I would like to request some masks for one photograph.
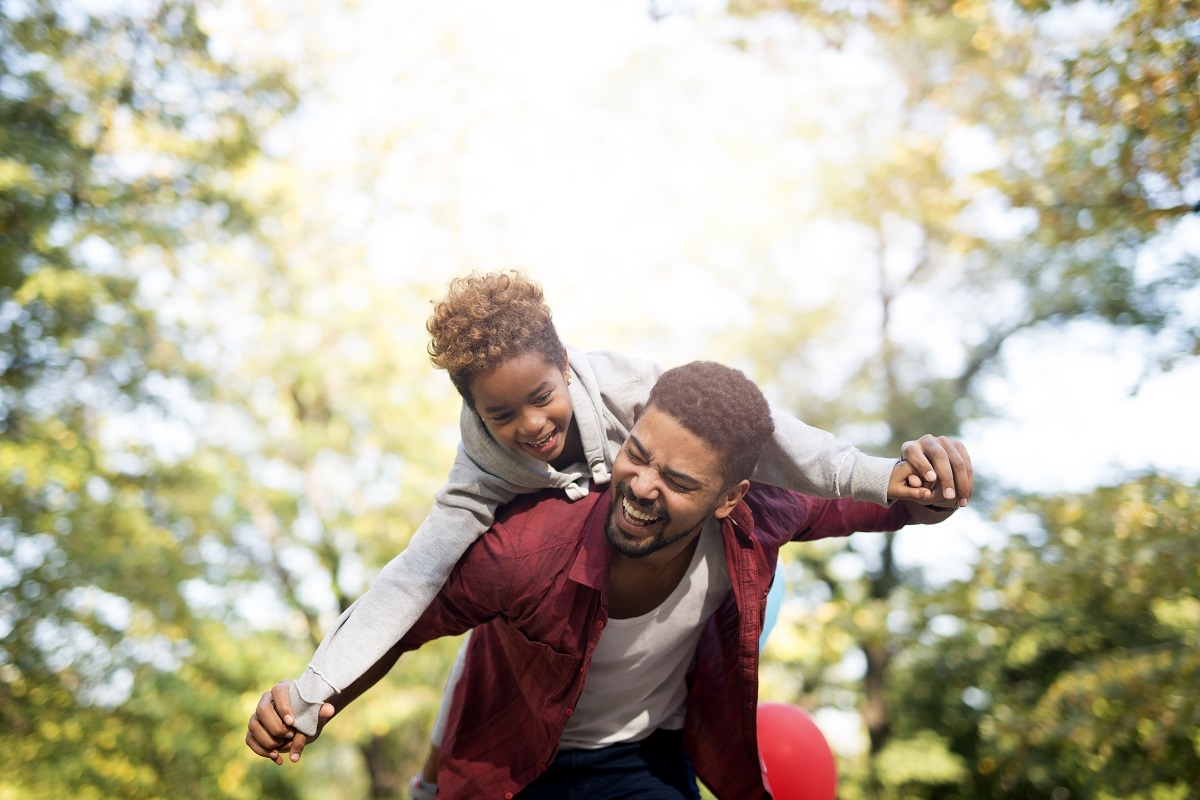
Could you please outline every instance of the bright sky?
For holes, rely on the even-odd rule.
[[[367,243],[367,259],[381,279],[392,281],[519,265],[543,282],[565,336],[585,347],[620,347],[672,364],[695,356],[696,335],[718,331],[731,314],[750,312],[738,276],[777,273],[779,289],[807,307],[821,302],[839,281],[854,280],[857,244],[799,224],[821,199],[811,180],[815,158],[832,157],[828,135],[816,143],[803,132],[816,125],[835,132],[877,106],[876,123],[886,123],[887,80],[864,59],[830,57],[802,46],[803,35],[783,20],[742,23],[705,13],[653,22],[643,0],[572,3],[453,1],[442,3],[363,2],[354,12],[329,12],[304,30],[327,56],[311,68],[327,94],[306,107],[280,146],[313,174],[333,228]],[[1133,396],[1145,362],[1135,340],[1084,328],[1068,336],[1012,345],[1006,377],[989,381],[988,397],[1008,418],[972,426],[967,433],[980,474],[1028,489],[1075,489],[1118,476],[1121,469],[1157,468],[1197,475],[1200,429],[1185,407],[1200,391],[1200,368],[1195,364],[1145,380]],[[747,54],[724,43],[736,32],[752,43]]]

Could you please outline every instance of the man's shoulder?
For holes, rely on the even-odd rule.
[[[749,489],[744,497],[744,501],[756,518],[761,515],[769,515],[783,513],[793,516],[798,513],[807,513],[829,501],[757,481],[751,481]]]

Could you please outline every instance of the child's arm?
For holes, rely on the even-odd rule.
[[[753,478],[779,487],[824,498],[848,497],[884,505],[895,499],[925,500],[929,494],[926,488],[905,482],[896,458],[870,456],[825,431],[810,426],[790,414],[771,407],[776,430],[761,459]],[[572,387],[576,415],[585,450],[605,449],[609,469],[618,450],[647,402],[650,390],[662,370],[652,362],[608,351],[583,352],[567,346],[571,367],[580,378],[580,387]],[[949,475],[938,463],[933,464],[940,480]],[[907,457],[908,449],[900,457]]]
[[[943,444],[951,440],[926,434],[920,440],[904,442],[899,458],[869,456],[826,432],[812,427],[773,407],[772,412],[775,430],[772,440],[765,449],[754,476],[757,480],[794,491],[826,498],[848,497],[884,505],[896,500],[929,502],[936,492],[937,499],[956,499],[953,487],[969,470],[957,453]],[[967,495],[958,495],[959,505],[966,505]]]
[[[830,433],[810,426],[773,406],[772,416],[775,427],[773,438],[764,451],[754,475],[757,480],[787,489],[824,498],[846,497],[887,505],[889,501],[889,484],[898,459],[866,455],[849,443],[839,440]]]
[[[305,672],[291,685],[290,694],[296,729],[311,736],[316,733],[320,704],[356,681],[407,633],[441,588],[454,565],[473,542],[491,525],[497,508],[529,489],[509,484],[480,470],[460,448],[447,485],[437,493],[437,503],[413,536],[406,549],[385,566],[369,590],[346,610],[327,634]]]

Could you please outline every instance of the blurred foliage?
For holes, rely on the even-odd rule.
[[[139,284],[139,271],[169,275],[189,241],[227,239],[249,229],[250,217],[230,192],[230,172],[256,152],[256,132],[291,106],[291,92],[278,76],[254,75],[213,59],[191,3],[143,3],[134,11],[92,15],[72,3],[29,2],[0,5],[0,433],[0,744],[14,756],[0,782],[0,793],[26,797],[256,797],[268,792],[294,797],[272,774],[246,778],[212,766],[227,764],[236,706],[250,687],[263,681],[247,667],[248,650],[231,646],[188,605],[185,586],[209,575],[201,557],[207,537],[230,526],[233,516],[211,502],[230,479],[217,460],[182,462],[169,456],[166,397],[201,378],[180,329],[161,320]]]
[[[1194,247],[1200,186],[1200,7],[1180,0],[1137,0],[1126,3],[865,0],[735,0],[731,8],[743,15],[784,14],[806,33],[800,40],[845,56],[847,68],[880,67],[877,103],[860,106],[837,141],[814,140],[828,174],[822,183],[828,221],[847,237],[866,241],[867,269],[853,275],[835,301],[809,310],[781,300],[778,274],[738,276],[760,296],[742,338],[723,331],[731,352],[750,341],[754,377],[778,390],[805,420],[889,452],[924,432],[955,435],[966,421],[989,414],[980,378],[1003,371],[1007,343],[1024,336],[1046,337],[1071,323],[1088,321],[1137,332],[1147,344],[1146,374],[1200,354],[1195,306],[1200,263]],[[919,575],[899,569],[892,538],[856,538],[845,548],[806,548],[793,562],[796,601],[818,617],[794,628],[803,644],[773,655],[780,663],[769,672],[798,702],[860,711],[868,729],[871,750],[864,762],[844,764],[843,791],[872,798],[899,791],[895,765],[906,762],[911,784],[953,782],[962,749],[954,740],[948,756],[927,736],[946,732],[944,723],[911,726],[892,665],[926,628],[916,611],[927,602]],[[1104,783],[1081,784],[1059,763],[1009,761],[1095,797]],[[978,477],[975,503],[1002,501],[1002,487]],[[845,343],[872,329],[876,346],[849,351]],[[1131,686],[1156,668],[1142,663],[1129,678]],[[928,753],[921,759],[897,757],[916,748]],[[900,617],[915,628],[897,628]]]
[[[300,671],[328,626],[408,539],[444,477],[456,438],[456,395],[425,358],[424,304],[445,287],[379,274],[349,218],[379,195],[374,149],[353,163],[362,174],[330,176],[262,157],[259,142],[293,109],[294,92],[279,70],[218,57],[200,9],[187,1],[118,5],[0,1],[0,745],[16,757],[0,781],[0,797],[254,797],[397,796],[420,760],[454,642],[423,649],[328,729],[300,766],[275,769],[244,750],[245,722],[261,690]],[[759,377],[784,388],[808,421],[828,428],[864,423],[881,449],[927,430],[950,433],[982,411],[977,377],[997,368],[1010,337],[1082,318],[1157,335],[1156,369],[1196,353],[1196,320],[1181,312],[1198,276],[1196,258],[1170,242],[1197,199],[1197,9],[1186,2],[1134,3],[744,3],[739,11],[786,10],[828,47],[872,53],[894,79],[896,92],[856,122],[862,141],[824,157],[829,216],[875,242],[876,273],[839,303],[799,312],[770,290],[778,276],[735,276],[761,294],[750,329],[721,331],[735,353],[752,347]],[[1196,489],[1152,478],[1083,498],[1027,498],[999,514],[1002,525],[1034,525],[1011,549],[985,558],[973,581],[936,593],[896,566],[888,536],[848,550],[824,542],[787,556],[795,607],[773,636],[763,680],[781,699],[866,712],[877,758],[843,764],[845,797],[1096,796],[1183,797],[1193,789],[1199,728],[1192,700],[1200,603],[1192,591]],[[806,391],[808,370],[852,313],[879,329],[878,353],[854,360],[836,396]],[[896,328],[908,301],[935,286],[963,341],[930,343]],[[1104,12],[1086,37],[1068,35],[1092,7]],[[349,198],[321,196],[320,188],[350,183]],[[962,348],[949,370],[942,348]]]
[[[889,692],[897,738],[937,730],[970,773],[932,788],[905,786],[906,797],[955,798],[1004,797],[1181,797],[1194,795],[1200,768],[1200,707],[1193,689],[1200,677],[1200,561],[1196,544],[1200,529],[1200,488],[1156,476],[1082,495],[1022,498],[1000,512],[999,522],[1014,533],[1005,549],[986,553],[971,578],[932,595],[911,628],[922,632],[895,662]]]

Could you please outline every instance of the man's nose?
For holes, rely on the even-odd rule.
[[[658,483],[653,472],[647,469],[642,469],[636,471],[629,484],[632,492],[637,500],[652,501],[656,499],[659,493]]]

